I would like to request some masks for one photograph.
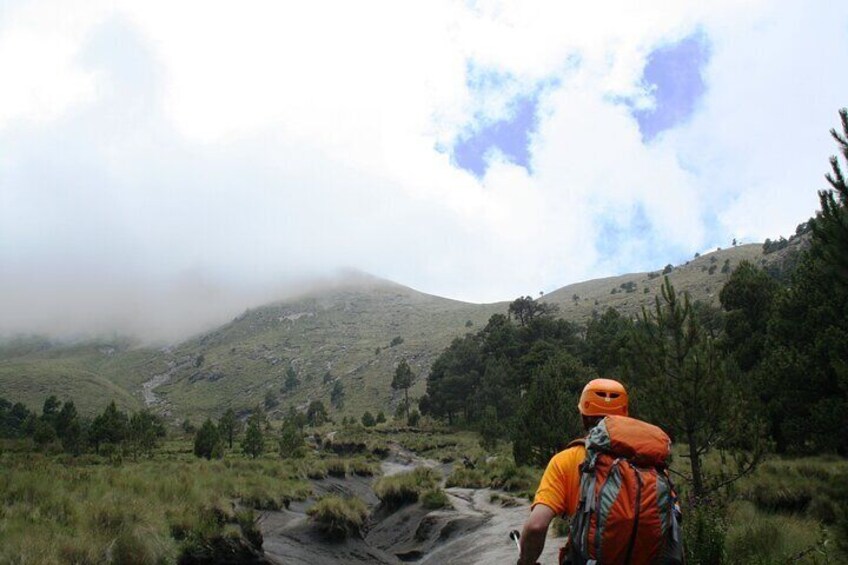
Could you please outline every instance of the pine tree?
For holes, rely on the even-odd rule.
[[[818,191],[822,209],[812,223],[813,234],[818,243],[814,249],[833,270],[839,275],[838,279],[844,288],[848,286],[848,184],[839,164],[838,156],[831,156],[830,161],[832,171],[825,175],[831,189]],[[838,150],[848,165],[848,109],[842,108],[839,113],[843,130],[841,134],[835,129],[831,129],[831,134],[838,146]]]
[[[228,447],[232,449],[235,432],[236,432],[237,422],[234,411],[231,407],[223,414],[218,423],[218,427],[221,437],[228,442]]]
[[[414,375],[406,360],[402,359],[397,367],[390,387],[394,390],[404,390],[404,399],[406,410],[406,418],[409,419],[409,406],[408,391],[412,384],[414,379]]]
[[[322,401],[318,400],[314,400],[308,406],[306,418],[310,426],[319,426],[325,423],[328,417],[326,409]]]
[[[261,426],[261,419],[257,414],[253,414],[249,420],[242,446],[243,452],[247,455],[253,458],[259,457],[264,451],[264,438]]]
[[[761,447],[755,412],[742,405],[734,377],[733,366],[724,360],[714,338],[703,328],[693,310],[687,294],[677,295],[667,276],[652,311],[644,310],[635,334],[631,355],[631,369],[639,385],[639,413],[687,443],[693,493],[698,500],[709,491],[752,470],[759,458]],[[709,485],[703,465],[704,456],[716,446],[732,450],[738,459],[739,467],[731,473],[722,475]]]
[[[331,402],[332,406],[338,410],[342,408],[344,404],[345,391],[343,385],[341,381],[337,380],[334,384],[331,393]]]
[[[585,383],[595,377],[594,371],[580,363],[577,359],[565,352],[561,353],[547,362],[535,375],[521,402],[511,434],[513,445],[513,456],[517,464],[530,464],[538,466],[545,466],[553,455],[565,447],[570,440],[580,437],[582,428],[577,407],[580,393]]]
[[[280,436],[278,444],[279,448],[280,456],[284,458],[299,458],[304,456],[305,443],[303,434],[294,421],[286,419],[283,424],[280,432]]]
[[[202,457],[207,459],[216,458],[221,458],[223,455],[223,444],[217,428],[211,419],[207,419],[196,433],[194,444],[194,454],[198,457]]]

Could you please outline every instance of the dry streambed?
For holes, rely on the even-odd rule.
[[[491,489],[450,488],[445,491],[453,508],[428,510],[419,503],[409,504],[393,511],[383,506],[372,490],[375,478],[351,476],[344,479],[329,478],[313,482],[313,490],[318,497],[327,493],[358,497],[368,505],[371,514],[362,536],[348,538],[342,541],[330,541],[310,524],[306,512],[314,500],[293,504],[285,511],[264,513],[260,520],[266,557],[273,563],[321,565],[326,564],[400,564],[404,563],[433,564],[510,563],[517,558],[516,548],[507,535],[511,529],[520,529],[529,511],[528,502]],[[420,466],[435,468],[444,477],[451,469],[432,460],[423,459],[393,444],[389,457],[381,463],[383,476],[412,470]],[[555,563],[560,540],[549,537],[541,563]]]

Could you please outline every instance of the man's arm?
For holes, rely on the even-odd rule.
[[[525,524],[521,535],[520,542],[521,551],[518,565],[535,565],[544,548],[548,527],[555,514],[551,508],[543,504],[536,504],[533,508]]]

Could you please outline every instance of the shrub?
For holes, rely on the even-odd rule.
[[[436,487],[423,491],[420,496],[421,502],[423,507],[431,510],[452,507],[446,493],[440,488]]]
[[[356,498],[344,498],[334,495],[329,495],[320,500],[307,511],[312,523],[327,536],[334,539],[343,539],[352,535],[359,535],[362,526],[368,514],[367,507],[364,502]]]
[[[510,492],[529,491],[533,491],[538,484],[538,480],[527,467],[518,467],[514,462],[507,460],[497,460],[489,466],[491,479],[489,483],[492,488],[498,488]]]
[[[439,480],[437,473],[432,469],[424,467],[418,467],[412,471],[381,478],[374,486],[375,495],[389,508],[396,508],[408,503],[417,502],[422,491],[433,488],[438,484]]]
[[[370,411],[366,411],[363,415],[361,420],[363,427],[373,427],[376,423],[375,419]]]

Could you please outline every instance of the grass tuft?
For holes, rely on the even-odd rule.
[[[307,511],[314,525],[326,535],[332,539],[342,539],[354,535],[358,536],[368,514],[366,504],[357,498],[344,498],[334,495],[324,497]]]
[[[418,467],[412,471],[381,478],[374,486],[374,490],[379,499],[388,507],[394,509],[406,504],[416,502],[423,491],[436,487],[440,481],[437,472],[430,468],[424,467]]]

